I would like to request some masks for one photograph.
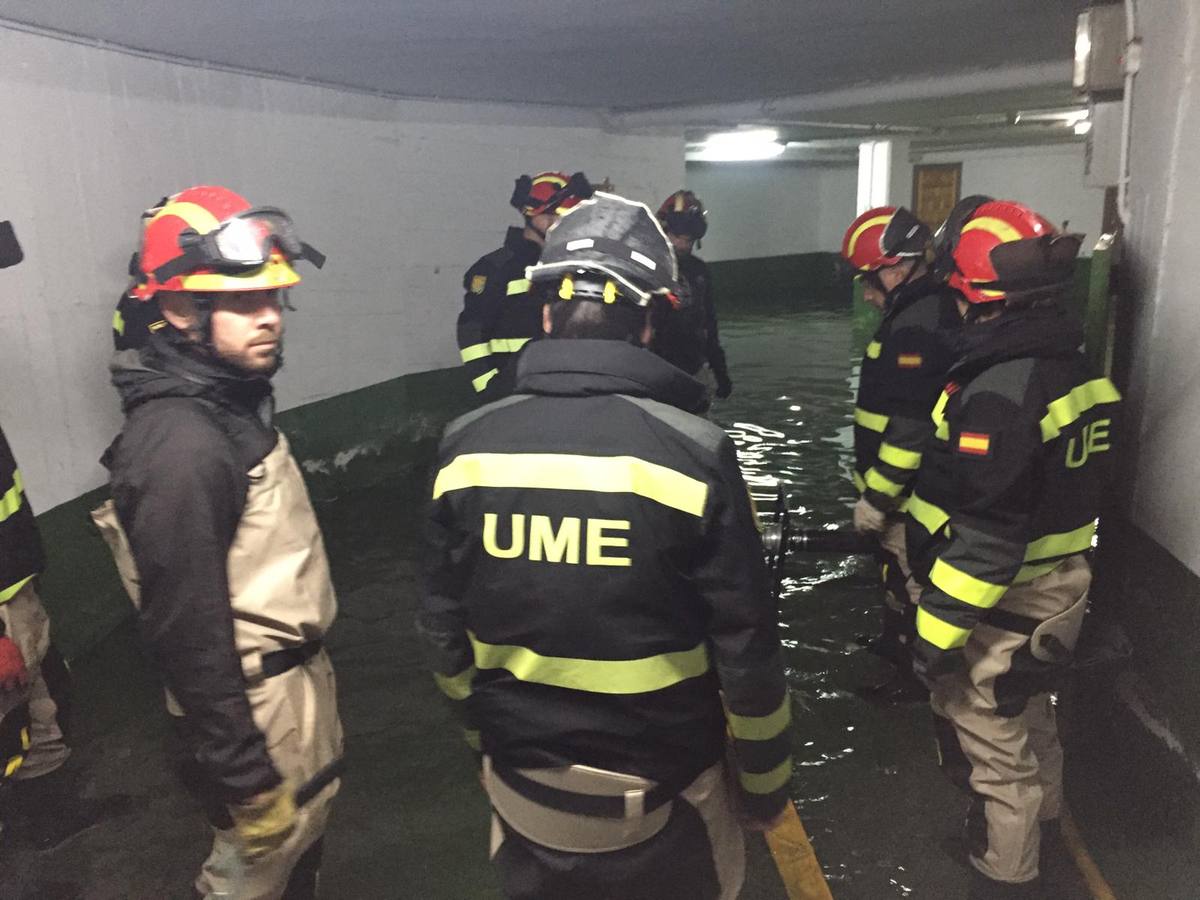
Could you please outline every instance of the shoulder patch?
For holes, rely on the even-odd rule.
[[[994,440],[992,436],[984,433],[968,432],[962,432],[959,436],[957,448],[959,453],[980,458],[986,458],[991,456],[994,448]]]
[[[482,274],[476,274],[471,279],[469,286],[470,292],[474,294],[481,294],[486,287],[487,281],[487,276]]]

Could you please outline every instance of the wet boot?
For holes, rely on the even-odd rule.
[[[10,782],[0,800],[0,811],[4,824],[4,840],[24,843],[39,851],[51,849],[92,826],[122,814],[131,808],[130,795],[117,794],[97,799],[84,798],[81,794],[80,778],[70,760],[63,767],[38,778]]]
[[[1049,900],[1050,896],[1043,892],[1042,880],[1039,878],[1029,882],[1020,883],[1000,882],[987,877],[972,867],[967,896],[967,900]]]

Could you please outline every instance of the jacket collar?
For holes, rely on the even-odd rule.
[[[706,393],[702,384],[647,350],[622,341],[581,339],[548,339],[529,344],[519,357],[515,392],[522,394],[581,397],[620,394],[653,399],[692,413],[702,413],[707,407]]]

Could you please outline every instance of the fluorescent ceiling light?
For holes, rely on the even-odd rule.
[[[1027,123],[1031,122],[1038,123],[1061,124],[1068,127],[1072,127],[1089,118],[1091,112],[1085,107],[1024,111],[1018,112],[1014,118],[1014,124]]]
[[[785,151],[786,146],[778,140],[778,131],[774,129],[748,129],[737,131],[714,133],[688,157],[693,160],[721,162],[762,160],[776,158]]]
[[[1092,122],[1086,119],[1081,121],[1076,122],[1073,129],[1075,134],[1080,136],[1088,134],[1092,128]]]

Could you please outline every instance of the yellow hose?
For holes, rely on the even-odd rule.
[[[1078,828],[1068,809],[1064,806],[1061,813],[1060,824],[1062,836],[1080,874],[1094,900],[1116,900],[1116,896],[1104,878],[1099,868],[1088,852]]]
[[[832,900],[832,895],[807,834],[793,804],[788,802],[783,822],[765,834],[766,840],[788,896],[789,900]]]

